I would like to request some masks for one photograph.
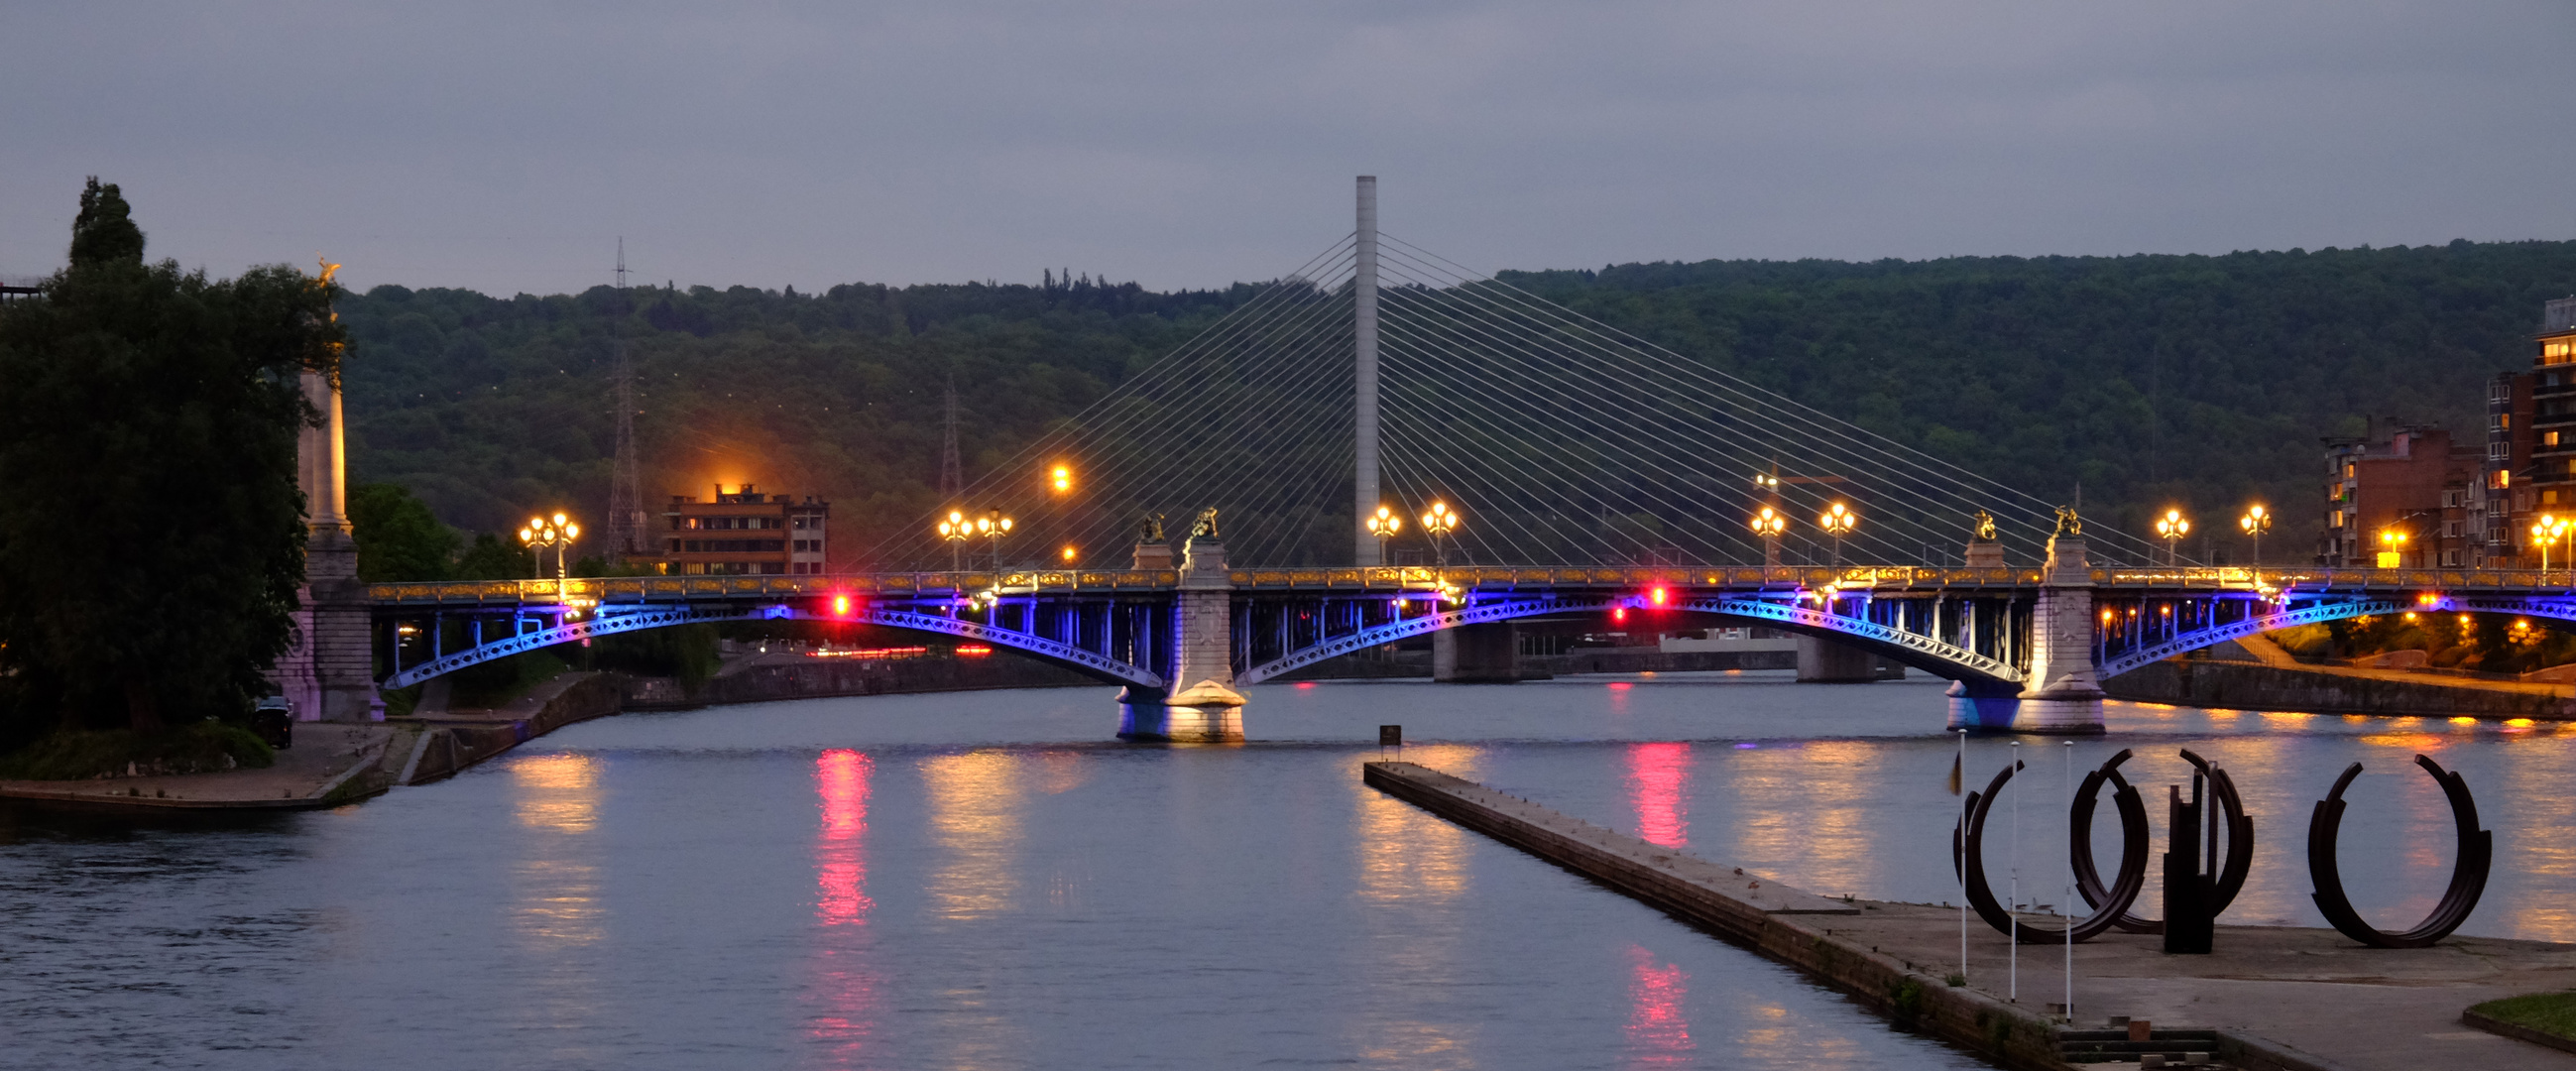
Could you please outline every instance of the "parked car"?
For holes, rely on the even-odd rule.
[[[292,747],[292,726],[295,720],[291,702],[282,696],[271,696],[260,699],[256,704],[251,719],[251,730],[273,748],[286,749]]]

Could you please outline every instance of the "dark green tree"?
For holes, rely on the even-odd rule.
[[[285,266],[260,267],[228,282],[144,261],[142,239],[116,186],[92,182],[83,196],[68,267],[45,282],[42,295],[0,313],[0,499],[0,682],[0,725],[19,738],[48,725],[123,724],[137,730],[242,708],[261,685],[260,668],[285,649],[303,566],[303,501],[295,480],[297,431],[316,418],[296,387],[306,368],[337,376],[341,334],[330,318],[331,290]]]
[[[489,580],[526,579],[532,575],[530,554],[525,549],[491,532],[481,532],[474,536],[471,544],[458,560],[453,572],[453,578],[463,580]]]
[[[459,534],[436,519],[428,506],[399,484],[378,482],[358,485],[350,490],[347,511],[357,545],[359,579],[369,582],[447,580],[453,575],[454,559],[464,541]]]

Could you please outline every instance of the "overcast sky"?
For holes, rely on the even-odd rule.
[[[2193,252],[2576,236],[2576,2],[1774,3],[829,3],[0,3],[0,276],[58,268],[83,176],[121,183],[158,256],[219,273],[328,251],[351,285],[465,286],[497,294],[570,292],[607,281],[620,234],[639,281],[818,289],[838,282],[1033,281],[1049,266],[1172,289],[1278,276],[1350,230],[1352,175],[1381,175],[1385,230],[1477,268],[1585,267],[1636,260]]]

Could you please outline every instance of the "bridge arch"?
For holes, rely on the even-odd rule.
[[[1329,638],[1239,672],[1238,683],[1260,683],[1331,658],[1391,642],[1458,627],[1567,613],[1606,612],[1617,609],[1691,612],[1738,620],[1852,644],[1941,677],[1992,687],[2019,689],[2024,676],[2018,667],[1931,636],[1806,605],[1792,593],[1682,597],[1657,607],[1644,596],[1628,593],[1507,595],[1365,628]]]
[[[401,688],[499,658],[590,638],[687,624],[755,620],[791,620],[865,624],[983,642],[1088,676],[1105,683],[1161,692],[1168,686],[1160,674],[1059,640],[961,618],[906,609],[872,606],[854,607],[846,614],[824,614],[785,604],[726,608],[658,607],[606,610],[584,619],[566,621],[448,653],[388,675],[379,685],[388,689]]]

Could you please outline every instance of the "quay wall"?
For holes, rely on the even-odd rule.
[[[2407,680],[2398,672],[2311,668],[2187,658],[2159,661],[2101,682],[2106,693],[2114,699],[2210,708],[2401,716],[2511,718],[2576,721],[2576,700],[2554,685],[2438,678]]]

